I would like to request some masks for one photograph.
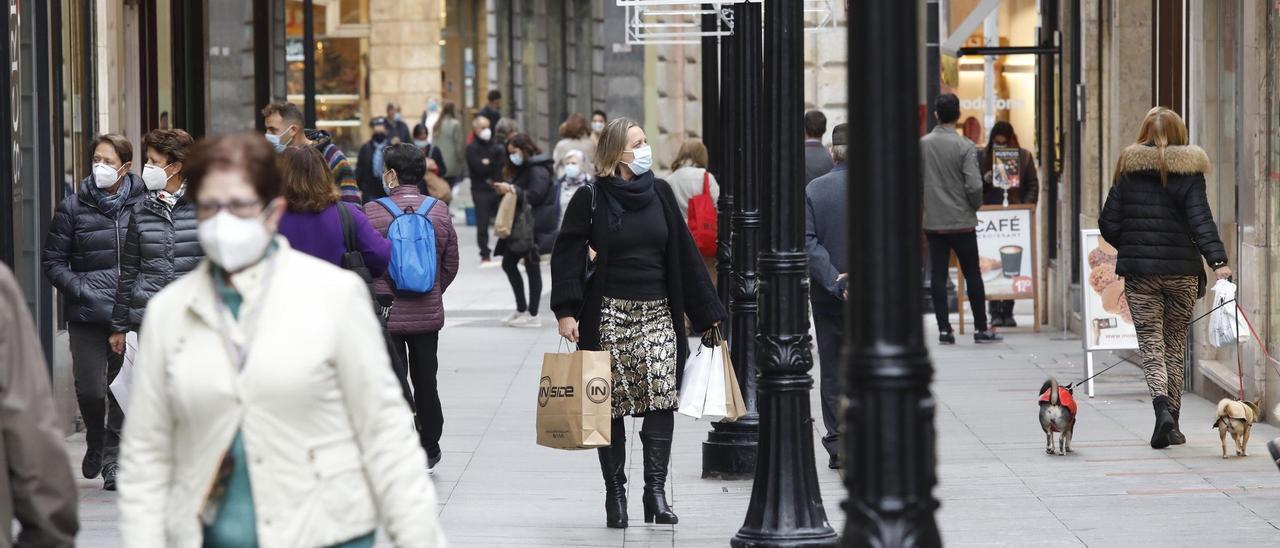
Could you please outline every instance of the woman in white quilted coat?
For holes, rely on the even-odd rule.
[[[294,250],[275,232],[284,209],[274,151],[260,135],[225,136],[198,144],[189,162],[189,194],[197,200],[198,236],[207,257],[194,271],[169,285],[152,299],[145,313],[121,450],[120,509],[125,547],[371,547],[379,525],[396,546],[436,547],[445,545],[437,520],[434,489],[427,474],[425,455],[412,434],[412,418],[392,371],[366,286],[356,275]]]

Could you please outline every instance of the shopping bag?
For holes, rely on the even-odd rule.
[[[723,368],[717,356],[721,351],[719,346],[709,347],[699,343],[698,350],[686,361],[682,382],[678,395],[678,412],[696,419],[703,417],[711,377],[714,370]]]
[[[126,334],[124,355],[121,368],[109,386],[112,394],[123,411],[127,412],[127,407],[135,360],[138,348],[138,337],[136,332],[131,331]]]
[[[536,420],[537,444],[556,449],[586,449],[610,446],[611,415],[612,373],[609,352],[580,350],[570,353],[548,353],[544,355],[542,374],[538,389]]]
[[[504,194],[501,199],[498,210],[495,217],[494,226],[495,233],[498,238],[507,238],[511,236],[515,220],[518,198],[515,193]]]
[[[446,204],[450,204],[453,198],[452,193],[452,188],[447,181],[435,173],[428,171],[424,178],[425,187],[428,195]]]
[[[1218,280],[1212,289],[1214,293],[1213,310],[1210,320],[1209,329],[1209,342],[1216,347],[1230,346],[1247,340],[1249,335],[1237,310],[1238,302],[1234,302],[1236,295],[1237,285],[1227,280]]]
[[[735,421],[747,413],[747,409],[737,377],[730,358],[727,342],[720,340],[723,358],[723,367],[726,380],[726,410],[724,416],[727,421]]]

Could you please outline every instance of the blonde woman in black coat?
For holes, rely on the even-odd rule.
[[[687,315],[694,331],[704,333],[726,317],[669,185],[651,173],[652,155],[643,130],[633,121],[621,117],[608,123],[600,137],[595,152],[596,182],[576,193],[568,204],[552,256],[552,308],[559,320],[559,333],[583,349],[610,351],[612,364],[612,447],[598,449],[606,490],[607,527],[624,528],[628,523],[625,494],[625,432],[623,419],[626,415],[645,417],[639,436],[644,445],[644,510],[646,523],[673,524],[679,521],[667,503],[665,490],[678,388],[688,348],[684,319]],[[593,275],[585,276],[590,251],[595,253]]]
[[[1220,280],[1233,275],[1207,199],[1205,176],[1209,168],[1208,156],[1200,147],[1189,145],[1186,125],[1177,113],[1161,106],[1150,110],[1142,124],[1137,142],[1124,150],[1118,161],[1113,184],[1099,222],[1102,236],[1119,251],[1114,272],[1125,279],[1125,294],[1137,334],[1144,372],[1153,402],[1155,425],[1150,445],[1157,449],[1186,442],[1179,426],[1180,405],[1183,383],[1187,331],[1193,314],[1195,302],[1204,290],[1206,261]]]

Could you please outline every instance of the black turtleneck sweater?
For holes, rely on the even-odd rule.
[[[628,211],[622,215],[619,232],[607,236],[599,235],[594,238],[610,240],[610,260],[609,271],[604,290],[604,296],[618,299],[646,301],[666,298],[668,290],[665,277],[666,248],[669,236],[661,200],[655,198],[645,207],[636,211]],[[608,227],[598,223],[592,231],[609,231]]]

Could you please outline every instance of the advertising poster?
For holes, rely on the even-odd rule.
[[[1034,239],[1034,206],[1004,208],[996,206],[983,208],[977,212],[978,224],[976,228],[979,257],[979,265],[985,284],[985,292],[988,300],[1003,300],[1034,299],[1036,295],[1036,277],[1033,245]]]
[[[1006,190],[1019,188],[1020,184],[1020,148],[996,147],[993,151],[993,186]]]
[[[1132,316],[1124,292],[1124,279],[1115,273],[1117,250],[1105,241],[1096,229],[1082,230],[1082,272],[1085,276],[1083,309],[1085,333],[1085,347],[1086,351],[1105,350],[1136,349],[1138,345]]]

